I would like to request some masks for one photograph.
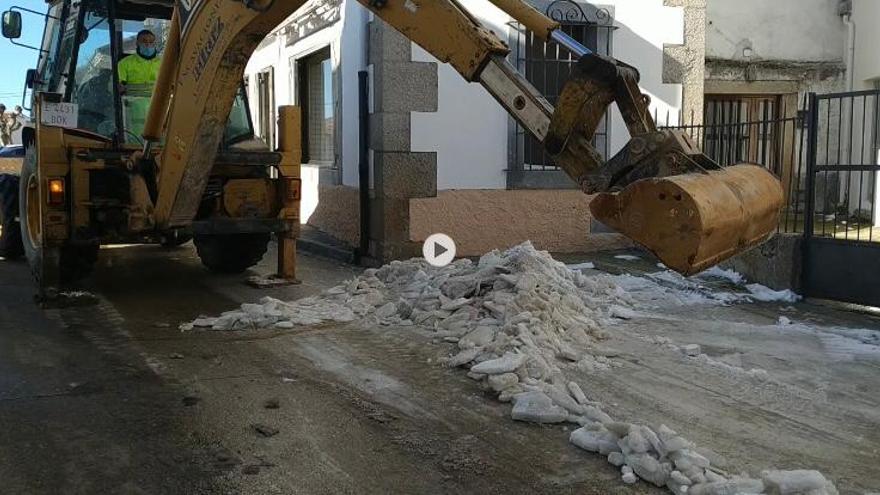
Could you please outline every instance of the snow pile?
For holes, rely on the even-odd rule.
[[[712,277],[724,279],[734,284],[739,285],[745,283],[745,277],[739,273],[731,269],[723,269],[717,266],[714,266],[699,274],[699,277]]]
[[[269,297],[262,298],[259,304],[242,304],[239,309],[222,313],[219,317],[200,317],[192,322],[180,326],[180,330],[187,331],[196,328],[224,331],[229,330],[241,330],[273,327],[290,330],[296,326],[315,325],[330,322],[351,322],[373,308],[369,303],[367,296],[353,298],[349,306],[319,296],[315,296],[291,302],[285,302]]]
[[[752,299],[765,302],[797,302],[801,297],[790,290],[775,291],[765,286],[758,284],[748,284],[744,287],[749,290]]]
[[[669,270],[646,274],[647,278],[666,288],[679,298],[681,304],[710,304],[714,303],[729,304],[758,301],[765,302],[797,302],[802,298],[790,290],[776,291],[758,283],[746,284],[743,276],[737,272],[714,267],[691,278],[687,278],[673,271]],[[698,280],[705,280],[710,278],[721,278],[745,289],[748,293],[722,291],[702,285]]]
[[[665,486],[676,495],[787,494],[837,495],[837,489],[818,471],[797,470],[793,471],[764,471],[760,480],[744,476],[732,476],[712,466],[710,460],[699,452],[693,444],[662,424],[656,432],[649,427],[621,422],[590,423],[570,433],[570,442],[585,450],[608,456],[609,462],[621,468],[622,482],[629,484],[635,483],[638,477],[659,487]]]
[[[464,259],[438,269],[421,260],[396,261],[315,296],[288,304],[269,297],[214,318],[199,318],[191,326],[222,330],[272,326],[282,328],[328,322],[347,322],[360,318],[382,325],[416,326],[430,329],[436,338],[454,344],[454,350],[442,361],[449,367],[466,367],[468,375],[503,402],[512,402],[511,417],[515,420],[544,424],[573,423],[580,427],[571,434],[570,442],[582,449],[608,456],[609,462],[621,467],[623,482],[633,483],[639,478],[678,494],[709,495],[744,493],[794,493],[786,487],[809,487],[802,493],[837,494],[835,488],[816,472],[772,472],[759,479],[731,476],[717,469],[690,442],[663,425],[655,431],[646,426],[616,421],[600,404],[590,400],[578,383],[566,380],[564,370],[601,371],[620,366],[600,344],[607,336],[606,330],[618,320],[638,317],[633,307],[643,308],[653,300],[676,300],[684,304],[737,301],[733,294],[718,296],[691,281],[662,273],[647,278],[605,275],[587,276],[554,260],[548,253],[538,251],[528,242],[503,252],[492,251],[475,262]],[[684,351],[701,356],[699,346]]]

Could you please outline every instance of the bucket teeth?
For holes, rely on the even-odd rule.
[[[668,267],[684,275],[698,273],[766,240],[776,231],[784,199],[781,183],[772,173],[757,165],[741,164],[714,171],[640,180],[615,194],[607,193],[599,194],[589,206],[596,219],[632,239],[652,252]]]

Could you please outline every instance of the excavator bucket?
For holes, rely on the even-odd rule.
[[[758,165],[740,164],[718,170],[638,180],[617,193],[601,193],[589,205],[595,218],[637,242],[652,252],[668,267],[684,275],[696,274],[767,239],[777,230],[783,199],[781,182],[771,173]]]

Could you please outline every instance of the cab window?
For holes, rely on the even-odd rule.
[[[59,2],[49,8],[47,13],[46,24],[42,46],[47,52],[41,55],[37,65],[38,80],[42,83],[34,89],[39,90],[45,90],[49,89],[47,85],[51,80],[53,75],[56,71],[57,60],[59,55],[57,46],[61,38],[62,19],[63,11],[63,3]]]
[[[111,138],[115,133],[115,106],[113,76],[114,65],[112,59],[110,22],[107,16],[106,8],[99,8],[93,2],[87,5],[79,40],[74,79],[74,86],[71,96],[71,101],[78,104],[79,112],[79,127]]]

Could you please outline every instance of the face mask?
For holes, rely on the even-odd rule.
[[[138,44],[137,51],[141,57],[149,60],[155,57],[157,53],[156,47],[143,47]]]

